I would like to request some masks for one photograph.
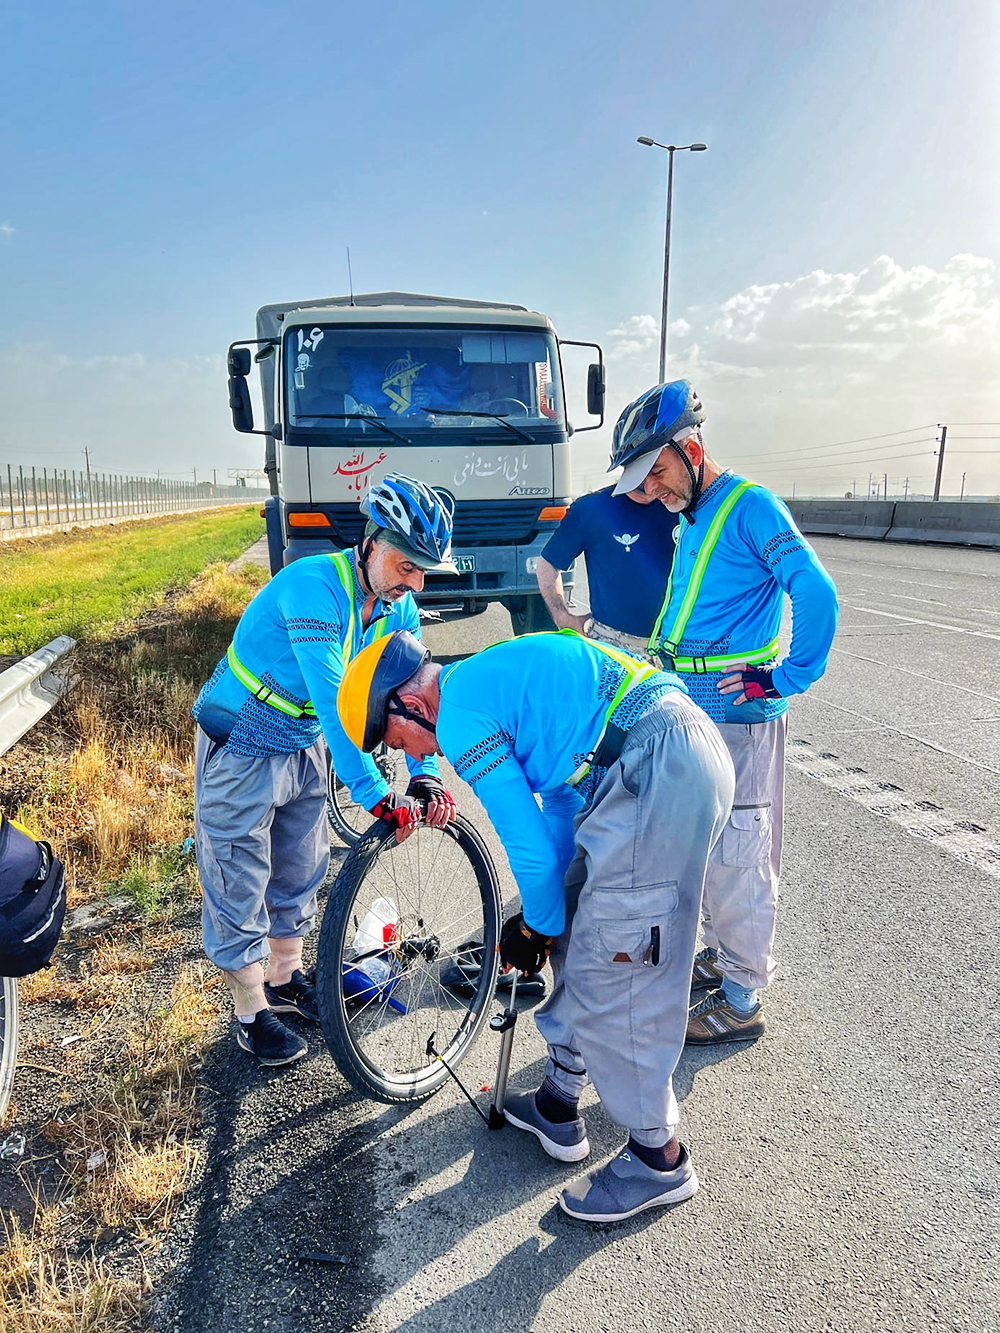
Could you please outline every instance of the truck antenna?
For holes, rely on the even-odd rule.
[[[349,276],[350,298],[350,306],[353,307],[357,304],[354,299],[353,286],[353,280],[351,267],[350,248],[346,246],[347,254],[347,261]]]

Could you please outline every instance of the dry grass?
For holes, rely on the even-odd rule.
[[[46,1178],[59,1203],[38,1201],[31,1228],[6,1220],[6,1245],[0,1260],[0,1333],[136,1333],[143,1323],[143,1273],[123,1279],[119,1260],[99,1259],[87,1242],[107,1228],[149,1243],[165,1229],[199,1159],[191,1139],[198,1117],[196,1080],[204,1048],[218,1029],[217,980],[188,967],[166,992],[160,960],[182,937],[169,926],[173,909],[198,891],[194,861],[182,848],[193,831],[191,704],[228,644],[237,618],[266,576],[253,567],[234,574],[219,564],[134,626],[79,646],[74,658],[80,684],[23,742],[0,760],[0,806],[52,841],[66,864],[71,906],[110,893],[132,899],[140,919],[109,930],[73,968],[68,955],[20,984],[26,1016],[36,1002],[70,1007],[80,1016],[80,1040],[62,1048],[59,1037],[37,1039],[22,1059],[42,1070],[53,1114],[42,1132],[56,1170]]]
[[[220,565],[211,567],[164,609],[150,614],[149,622],[110,638],[81,645],[74,656],[79,684],[31,734],[31,746],[22,743],[0,761],[0,805],[57,846],[66,864],[71,906],[93,897],[115,882],[148,910],[155,911],[179,878],[191,889],[195,878],[182,874],[175,855],[192,830],[192,703],[228,643],[237,618],[266,576],[251,566],[234,573]]]
[[[58,1208],[38,1209],[32,1229],[25,1235],[16,1219],[9,1223],[4,1218],[4,1245],[0,1255],[0,1333],[96,1333],[134,1333],[142,1318],[142,1290],[139,1282],[114,1277],[100,1261],[92,1257],[74,1263],[65,1252],[58,1258]]]

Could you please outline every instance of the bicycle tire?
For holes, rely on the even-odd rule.
[[[18,1042],[18,992],[16,979],[3,976],[0,980],[0,1125],[2,1123],[8,1107],[13,1086],[16,1065]]]
[[[317,956],[317,991],[324,1037],[330,1054],[347,1080],[363,1095],[385,1103],[418,1102],[435,1093],[450,1076],[443,1062],[427,1053],[427,1040],[436,1034],[435,1049],[453,1069],[465,1058],[488,1020],[499,968],[498,943],[502,911],[498,877],[488,850],[474,827],[459,815],[442,830],[423,826],[402,843],[396,843],[394,831],[375,825],[350,852],[331,889],[321,927]],[[345,970],[353,961],[369,967],[374,953],[355,958],[350,942],[367,905],[393,891],[400,905],[397,939],[378,952],[395,977],[377,997],[374,990],[362,1001],[345,998]],[[439,980],[447,962],[458,958],[470,937],[480,939],[483,947],[479,976],[471,997],[447,989]],[[415,865],[417,883],[400,884],[400,872]],[[444,921],[430,919],[437,905],[444,910]],[[454,864],[449,879],[442,865],[442,858]],[[390,1053],[394,1043],[402,1051],[398,1059]],[[455,885],[460,870],[466,878]]]
[[[337,776],[330,758],[328,773],[328,787],[327,810],[329,825],[340,841],[349,847],[355,846],[371,827],[372,817],[368,811],[359,806],[351,799],[349,791]],[[376,764],[389,786],[393,787],[396,775],[396,758],[382,745],[372,754]]]

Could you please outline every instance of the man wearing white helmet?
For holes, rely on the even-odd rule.
[[[195,803],[197,856],[203,891],[203,934],[207,955],[223,972],[234,998],[238,1044],[267,1065],[286,1065],[306,1055],[306,1044],[273,1016],[276,1011],[319,1020],[314,987],[302,969],[302,939],[315,926],[316,896],[329,864],[326,741],[339,779],[349,788],[353,800],[404,835],[426,808],[427,822],[440,827],[456,813],[433,759],[409,763],[411,781],[405,796],[390,791],[372,759],[351,743],[338,720],[336,697],[346,664],[368,643],[399,628],[421,635],[413,592],[421,591],[427,570],[456,572],[451,559],[452,498],[400,474],[389,474],[372,487],[360,505],[369,519],[357,548],[303,558],[280,570],[250,603],[237,625],[231,646],[196,700]]]
[[[837,622],[836,588],[780,499],[759,485],[722,468],[704,448],[701,429],[706,412],[688,380],[654,387],[624,410],[616,427],[611,465],[625,468],[614,492],[618,495],[639,487],[681,518],[677,547],[663,605],[649,640],[649,652],[667,669],[680,673],[696,703],[718,724],[737,771],[732,815],[710,857],[702,913],[704,947],[695,958],[687,1041],[696,1045],[755,1040],[765,1029],[760,991],[772,981],[775,969],[773,949],[781,851],[787,698],[804,691],[824,673]],[[780,659],[778,636],[786,593],[792,602],[792,638],[787,654]]]

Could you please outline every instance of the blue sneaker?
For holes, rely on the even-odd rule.
[[[283,1025],[269,1009],[258,1012],[250,1025],[237,1020],[237,1044],[244,1050],[256,1056],[262,1065],[270,1067],[280,1067],[297,1061],[307,1055],[307,1044]]]
[[[290,981],[280,986],[274,986],[265,981],[264,986],[264,994],[270,1011],[280,1013],[292,1013],[313,1022],[320,1022],[316,990],[309,977],[300,970],[295,970],[292,974]]]
[[[583,1118],[578,1117],[568,1123],[553,1123],[544,1118],[538,1110],[533,1092],[508,1094],[504,1107],[504,1115],[509,1123],[536,1136],[547,1154],[557,1160],[565,1162],[579,1162],[589,1155],[590,1147]]]
[[[624,1221],[647,1209],[678,1203],[691,1197],[699,1189],[699,1182],[692,1166],[687,1149],[681,1144],[681,1156],[677,1166],[672,1171],[662,1172],[649,1167],[627,1148],[603,1167],[578,1178],[562,1191],[559,1197],[559,1205],[570,1216],[579,1220],[596,1223],[612,1223]]]

